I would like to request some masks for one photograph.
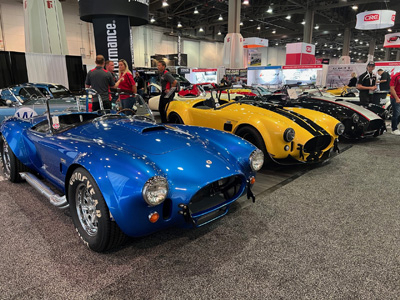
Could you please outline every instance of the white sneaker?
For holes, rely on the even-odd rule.
[[[398,129],[395,130],[391,132],[393,135],[400,135],[400,130]]]

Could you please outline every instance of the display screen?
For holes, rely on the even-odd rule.
[[[251,70],[249,67],[248,74],[248,85],[280,85],[282,84],[281,69],[259,69]]]
[[[305,84],[316,83],[317,79],[317,73],[318,69],[284,69],[283,71],[283,75],[285,84]]]

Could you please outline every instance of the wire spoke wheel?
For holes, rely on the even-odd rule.
[[[88,190],[84,184],[80,184],[76,191],[76,209],[78,216],[80,222],[82,227],[89,236],[95,236],[98,231],[98,221],[96,213],[96,209],[97,201],[92,198]]]

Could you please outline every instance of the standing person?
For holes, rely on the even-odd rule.
[[[114,72],[115,66],[115,65],[113,61],[107,60],[105,63],[105,69],[109,72],[110,72],[113,77],[115,82],[119,81],[118,80],[118,74]]]
[[[220,85],[223,86],[229,86],[230,84],[229,79],[228,81],[227,75],[223,75],[223,77],[220,82]]]
[[[357,76],[355,72],[352,72],[351,74],[351,78],[348,84],[348,87],[356,87],[357,81]]]
[[[167,105],[174,99],[177,84],[177,80],[172,76],[170,72],[166,70],[166,63],[163,61],[159,61],[157,64],[157,68],[159,72],[160,79],[162,91],[159,102],[159,111],[161,118],[161,123],[166,123],[167,121],[166,115]]]
[[[374,95],[374,103],[380,106],[381,100],[386,98],[388,93],[390,93],[390,83],[391,79],[389,74],[388,72],[383,70],[384,69],[379,69],[377,72],[380,77],[380,79],[376,82],[379,83],[379,92]]]
[[[391,120],[392,134],[396,135],[400,135],[400,131],[398,128],[400,113],[400,71],[393,76],[393,77],[390,82],[390,91],[391,97],[390,99],[393,110],[393,114]]]
[[[119,79],[116,84],[116,88],[117,87],[122,90],[122,92],[132,93],[136,94],[137,92],[136,84],[133,78],[133,76],[125,59],[120,59],[118,63],[119,71]],[[127,108],[132,108],[133,104],[133,95],[120,95],[120,100],[122,109]]]
[[[379,86],[379,90],[382,91],[387,91],[389,94],[390,87],[390,83],[391,79],[389,74],[388,72],[383,70],[384,69],[380,69],[376,72],[379,74],[380,78],[379,82],[378,80]]]
[[[357,88],[359,91],[359,96],[361,104],[362,105],[368,105],[368,104],[373,102],[373,94],[376,89],[377,89],[376,82],[376,76],[371,72],[373,71],[375,67],[375,63],[370,61],[367,65],[367,71],[360,75],[359,80],[358,78]]]
[[[115,87],[115,82],[112,76],[108,71],[104,69],[105,60],[103,55],[97,55],[95,62],[97,67],[88,72],[85,83],[85,88],[92,88],[97,91],[100,96],[102,100],[104,109],[111,109],[111,97],[109,93],[111,88]],[[99,99],[97,95],[94,95],[92,99],[92,111],[96,111],[100,109]]]
[[[143,78],[140,75],[138,71],[136,71],[135,76],[135,80],[137,88],[137,92],[142,98],[144,95],[144,88],[145,86]]]

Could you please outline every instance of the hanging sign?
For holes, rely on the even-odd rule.
[[[256,37],[251,37],[247,38],[244,38],[243,41],[243,47],[246,48],[253,48],[268,47],[268,39],[263,39]]]
[[[385,36],[384,47],[387,48],[400,48],[400,33],[393,33],[391,34],[386,34]]]
[[[361,30],[371,30],[388,28],[394,26],[396,14],[396,11],[390,10],[376,10],[374,11],[370,11],[364,12],[357,14],[357,20],[355,28]]]

